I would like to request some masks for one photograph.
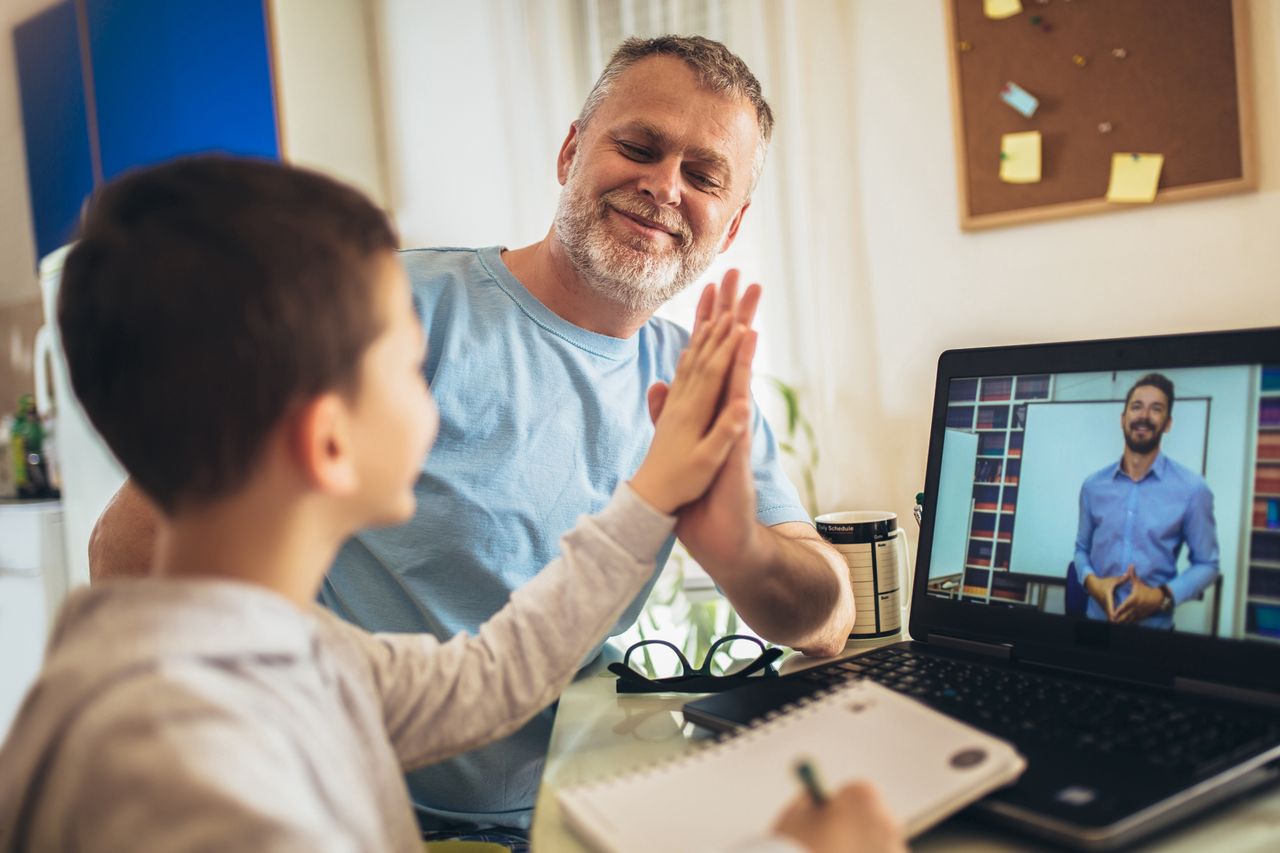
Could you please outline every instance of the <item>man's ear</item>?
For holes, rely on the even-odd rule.
[[[1170,432],[1172,427],[1173,420],[1170,415],[1166,420],[1166,422],[1161,434],[1166,434]]]
[[[333,495],[346,495],[354,492],[360,483],[354,460],[348,403],[336,392],[328,392],[317,396],[301,406],[290,420],[288,435],[294,460],[300,474],[312,488]]]
[[[557,159],[557,174],[559,183],[563,186],[567,181],[569,170],[576,152],[579,136],[578,122],[574,121],[571,125],[568,133],[561,146]]]
[[[732,220],[725,237],[719,250],[720,253],[727,251],[736,238],[741,222],[746,212],[751,205],[751,199],[748,199],[739,209]]]

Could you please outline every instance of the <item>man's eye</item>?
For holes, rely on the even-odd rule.
[[[648,160],[651,156],[650,152],[645,148],[627,143],[618,143],[622,153],[630,159],[637,160]]]
[[[705,189],[713,189],[718,188],[719,184],[716,180],[704,174],[694,172],[689,174],[690,180],[699,187]]]

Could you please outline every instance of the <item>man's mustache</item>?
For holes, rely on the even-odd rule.
[[[682,245],[690,241],[692,237],[690,228],[680,215],[656,205],[640,196],[621,190],[615,190],[605,194],[601,198],[602,203],[623,212],[640,217],[656,224],[677,236]]]
[[[1135,421],[1130,424],[1130,428],[1135,430],[1144,427],[1153,431],[1154,431],[1154,424],[1147,420],[1142,420],[1138,421]]]

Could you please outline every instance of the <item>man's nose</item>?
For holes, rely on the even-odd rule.
[[[639,191],[652,199],[654,203],[660,206],[673,206],[679,203],[681,196],[681,174],[678,159],[669,157],[645,165],[637,186]]]

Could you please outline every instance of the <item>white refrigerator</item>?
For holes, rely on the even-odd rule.
[[[92,528],[108,501],[125,480],[125,474],[87,418],[71,388],[57,323],[57,301],[63,262],[70,245],[48,254],[40,263],[39,270],[46,324],[37,333],[35,344],[35,378],[37,407],[42,413],[53,412],[55,450],[61,478],[67,588],[89,582],[87,546]]]

